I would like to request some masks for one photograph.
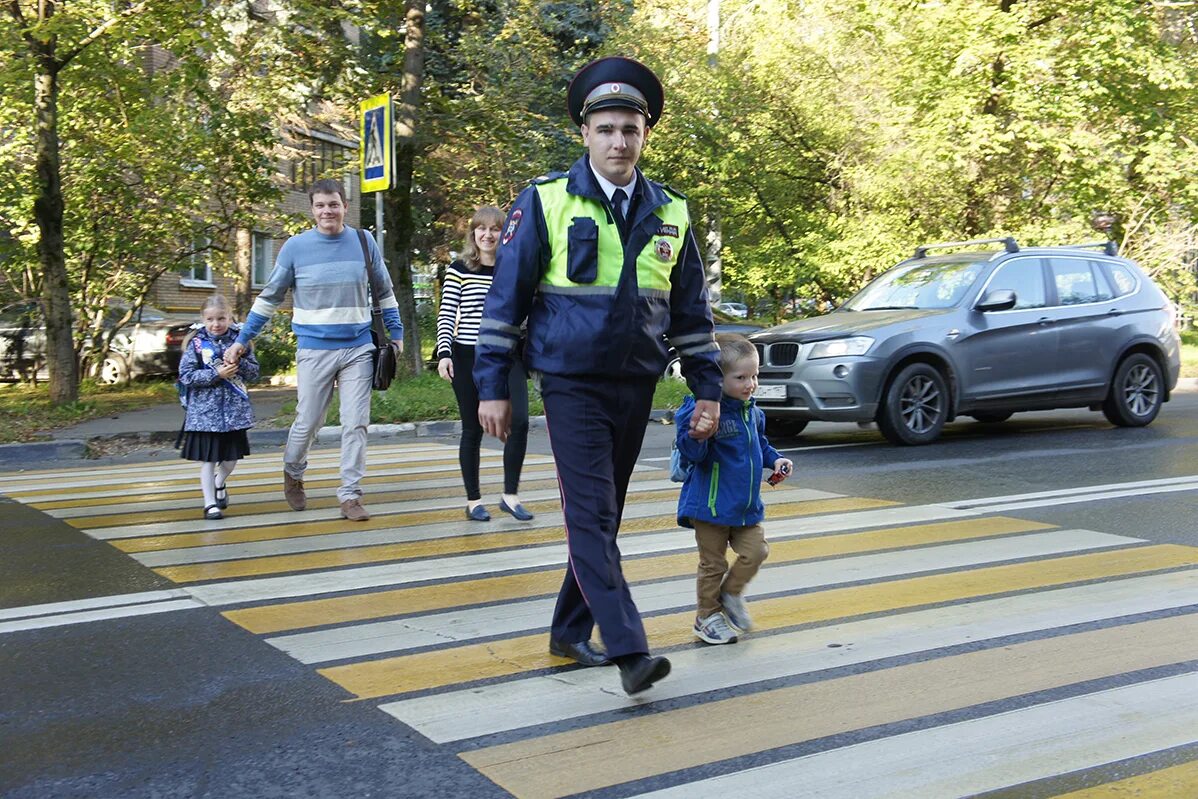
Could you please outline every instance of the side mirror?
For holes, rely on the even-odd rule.
[[[1000,311],[1012,309],[1016,303],[1016,295],[1013,290],[1005,289],[999,289],[988,292],[975,306],[975,309],[982,312],[993,311]]]

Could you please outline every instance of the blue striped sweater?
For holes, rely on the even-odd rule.
[[[369,279],[356,229],[346,226],[339,235],[326,235],[314,228],[288,239],[281,248],[268,282],[256,299],[237,340],[245,345],[259,333],[291,290],[294,308],[292,322],[299,349],[343,349],[370,343],[371,307],[368,290],[376,297],[386,326],[393,340],[402,339],[403,329],[391,281],[373,238],[366,236],[371,259]]]

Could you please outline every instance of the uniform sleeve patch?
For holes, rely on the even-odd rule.
[[[502,238],[502,244],[506,245],[512,240],[521,222],[523,214],[522,209],[516,209],[509,218],[507,227]]]
[[[663,224],[659,226],[656,235],[661,236],[679,237],[679,228],[675,225]]]

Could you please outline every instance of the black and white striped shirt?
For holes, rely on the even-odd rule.
[[[437,358],[451,357],[453,341],[472,346],[476,344],[485,300],[493,279],[493,266],[480,265],[478,271],[472,271],[461,261],[454,261],[446,270],[437,322]]]

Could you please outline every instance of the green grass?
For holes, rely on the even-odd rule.
[[[1183,331],[1181,337],[1182,341],[1181,354],[1182,367],[1181,372],[1181,377],[1198,377],[1198,330]]]
[[[394,382],[387,392],[373,394],[371,421],[377,424],[390,424],[419,421],[459,419],[457,403],[451,385],[434,373],[425,373],[420,376]],[[657,384],[653,407],[657,409],[676,409],[689,392],[683,382],[664,379]],[[530,385],[529,415],[534,416],[543,415],[543,406],[539,397]],[[335,395],[325,422],[331,425],[338,424],[338,403]]]
[[[173,381],[138,381],[118,386],[102,386],[88,380],[81,383],[78,401],[69,405],[55,407],[50,404],[48,384],[34,385],[0,384],[0,416],[6,420],[0,427],[0,443],[25,442],[48,438],[48,431],[68,427],[92,419],[178,400]]]

